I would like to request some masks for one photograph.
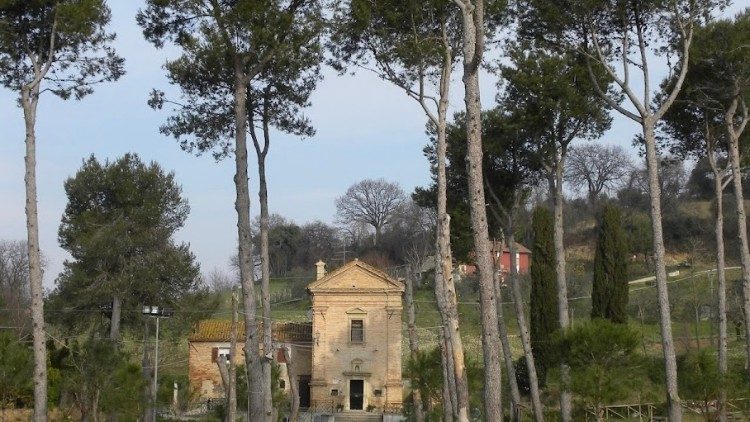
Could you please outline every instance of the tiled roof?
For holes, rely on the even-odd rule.
[[[530,250],[526,247],[523,245],[519,243],[516,243],[516,247],[519,253],[526,253],[531,254],[531,250]],[[508,249],[507,247],[506,245],[506,249]]]
[[[517,242],[515,242],[516,248],[517,248],[517,252],[520,253],[530,254],[531,252],[528,248],[521,244]],[[503,248],[503,252],[510,252],[508,245],[504,242],[502,246]],[[495,242],[492,247],[493,251],[496,247],[497,245]]]
[[[227,320],[217,320],[213,319],[199,321],[188,338],[190,342],[226,342],[230,341],[231,327],[231,321]],[[274,322],[272,326],[272,335],[275,341],[304,342],[308,342],[312,341],[312,323]],[[238,321],[237,328],[238,335],[237,342],[244,342],[245,336],[245,326],[244,321]],[[258,323],[258,330],[262,331],[262,323]]]

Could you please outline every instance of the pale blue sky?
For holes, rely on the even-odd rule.
[[[161,135],[157,129],[168,113],[153,111],[145,104],[151,88],[169,90],[161,67],[169,55],[145,42],[134,20],[141,1],[118,0],[109,2],[113,13],[112,29],[118,34],[116,49],[126,60],[127,73],[119,82],[98,86],[94,94],[81,101],[63,101],[48,95],[41,99],[37,121],[38,190],[41,248],[48,262],[44,285],[51,288],[67,254],[57,245],[57,231],[66,200],[62,183],[79,168],[83,159],[93,154],[101,159],[118,157],[127,152],[136,152],[145,160],[154,160],[175,173],[191,206],[191,215],[177,238],[190,243],[205,273],[216,267],[225,268],[236,247],[236,216],[234,209],[233,160],[215,162],[211,156],[196,157],[182,151],[174,140]],[[341,77],[327,67],[307,113],[318,132],[314,138],[302,141],[292,136],[275,134],[268,159],[269,203],[271,210],[301,223],[317,219],[331,222],[335,212],[334,199],[353,183],[362,179],[382,177],[399,183],[408,192],[429,182],[429,166],[421,151],[427,141],[424,131],[426,119],[418,106],[397,89],[366,72]],[[21,109],[16,106],[16,94],[2,89],[0,98],[0,239],[25,239],[24,191],[23,182],[24,133]],[[613,127],[602,140],[628,146],[637,127],[631,122],[616,116]],[[485,73],[482,82],[483,105],[489,106],[494,102],[496,78]],[[454,75],[452,108],[458,109],[463,106],[459,66]],[[257,213],[257,166],[251,165],[252,215]],[[731,9],[750,6],[750,0],[742,0]]]

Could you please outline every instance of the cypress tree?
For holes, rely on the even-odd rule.
[[[534,210],[532,223],[534,240],[532,248],[532,256],[530,269],[531,281],[530,304],[530,330],[532,349],[538,371],[540,385],[544,385],[547,369],[553,365],[553,358],[554,348],[552,342],[552,336],[559,326],[558,313],[555,256],[553,238],[553,215],[547,208],[538,207]]]
[[[628,300],[627,265],[627,253],[625,237],[623,230],[620,210],[612,205],[606,205],[602,208],[599,235],[595,253],[593,283],[591,296],[592,304],[591,318],[605,318],[615,323],[626,323],[627,319],[626,308]]]

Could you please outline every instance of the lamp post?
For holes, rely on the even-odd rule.
[[[156,306],[143,305],[142,312],[143,316],[156,317],[156,332],[154,366],[154,375],[152,392],[153,412],[153,421],[156,421],[156,403],[158,387],[158,364],[159,342],[159,322],[161,317],[171,317],[173,313],[172,309]]]

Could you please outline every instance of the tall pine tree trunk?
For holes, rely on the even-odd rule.
[[[436,271],[435,293],[437,306],[440,313],[443,325],[441,329],[443,364],[445,368],[444,381],[444,397],[447,393],[448,400],[444,400],[443,409],[445,420],[461,419],[462,409],[468,421],[468,382],[464,363],[463,348],[458,328],[457,303],[454,289],[449,289],[448,285],[453,286],[452,268],[448,267],[451,272],[448,276],[444,275],[446,261],[450,262],[450,250],[448,246],[448,257],[439,259]],[[442,229],[438,226],[438,256],[444,255],[441,243],[444,243]],[[456,350],[453,345],[460,344],[460,349]],[[453,295],[453,301],[449,298]],[[445,218],[449,219],[446,213]]]
[[[474,2],[463,1],[462,7],[464,67],[464,76],[467,141],[467,170],[470,210],[477,268],[479,273],[480,305],[482,333],[482,347],[485,372],[484,383],[484,399],[485,419],[495,421],[502,420],[502,402],[500,348],[497,308],[493,278],[493,268],[488,229],[485,195],[484,191],[482,137],[481,107],[479,83],[479,69],[482,61],[484,46],[484,0],[478,0]]]
[[[719,335],[718,342],[718,364],[721,377],[726,376],[728,366],[727,333],[727,317],[725,257],[723,207],[724,176],[718,167],[713,149],[710,145],[707,152],[709,162],[714,176],[715,212],[716,269],[718,289],[717,296],[719,321],[718,326]],[[726,389],[722,387],[720,391],[719,404],[719,421],[726,422],[727,418],[726,407]]]
[[[518,385],[508,333],[507,326],[504,319],[503,310],[503,304],[501,282],[497,267],[494,272],[494,279],[496,292],[498,319],[498,324],[503,354],[503,358],[506,368],[510,393],[510,400],[511,404],[510,409],[511,420],[516,421],[520,420],[521,397]]]
[[[414,298],[414,288],[413,271],[408,266],[407,271],[405,291],[405,297],[407,316],[407,321],[410,355],[413,362],[416,362],[419,356],[419,349],[416,328]],[[413,400],[415,417],[417,422],[425,422],[424,408],[420,390],[417,388],[413,388],[414,373],[410,374],[412,382],[412,396]]]
[[[540,396],[538,376],[535,359],[533,355],[529,330],[523,305],[523,296],[518,278],[516,257],[517,249],[515,243],[515,239],[511,225],[508,239],[509,249],[511,257],[511,269],[509,276],[520,336],[524,352],[524,356],[527,368],[532,406],[534,417],[537,422],[541,422],[544,420],[543,409]]]
[[[266,146],[261,150],[258,143],[255,143],[258,156],[259,188],[260,216],[260,233],[261,267],[262,278],[261,291],[263,323],[263,351],[266,356],[262,360],[262,386],[264,405],[267,418],[267,422],[271,422],[271,415],[273,410],[272,399],[272,389],[271,360],[267,356],[273,352],[272,337],[272,327],[270,297],[270,276],[269,231],[269,218],[267,184],[265,166],[265,161],[268,150],[269,129],[265,117],[263,132]]]
[[[469,421],[469,401],[468,382],[465,365],[464,350],[459,328],[457,301],[453,276],[453,266],[450,239],[450,217],[447,212],[447,186],[446,163],[447,140],[446,136],[452,54],[444,26],[443,27],[444,54],[440,82],[440,98],[438,106],[437,131],[437,187],[437,252],[435,294],[443,324],[443,334],[445,342],[447,383],[452,395],[450,402],[444,402],[444,414],[454,415],[461,422]]]
[[[728,135],[729,145],[729,153],[732,172],[732,180],[736,202],[736,209],[738,225],[738,237],[740,241],[740,251],[742,272],[743,310],[745,316],[750,315],[750,248],[748,245],[746,215],[744,207],[744,196],[743,192],[741,158],[739,148],[739,138],[740,134],[735,131],[733,121],[737,106],[735,99],[734,105],[727,112],[725,116],[726,127]],[[745,323],[745,332],[747,353],[746,357],[750,362],[750,324]],[[750,365],[746,365],[747,370],[750,371]]]
[[[443,422],[453,422],[457,411],[455,403],[456,394],[455,393],[455,379],[453,375],[452,359],[450,356],[450,345],[445,336],[445,329],[441,329],[439,333],[441,357],[441,364],[443,376],[442,394],[443,402]]]
[[[226,422],[235,422],[236,420],[237,407],[236,386],[236,365],[235,363],[237,347],[237,335],[238,303],[237,291],[233,288],[231,293],[232,309],[232,316],[230,330],[230,358],[228,371],[227,406],[227,413]]]
[[[243,300],[245,320],[245,358],[249,381],[249,419],[253,421],[266,420],[264,393],[257,392],[262,385],[263,377],[259,353],[260,345],[258,332],[256,300],[253,279],[253,265],[250,214],[250,201],[248,177],[247,124],[247,76],[241,71],[241,63],[235,63],[234,100],[235,124],[235,164],[236,170],[234,178],[236,190],[236,199],[235,206],[238,217],[238,254],[240,278],[243,291]]]
[[[121,310],[122,306],[122,300],[119,296],[115,295],[112,301],[112,309],[110,331],[110,340],[117,342],[120,340]]]
[[[648,174],[650,198],[650,212],[652,224],[654,261],[656,272],[656,280],[659,310],[660,314],[660,326],[665,367],[669,420],[680,421],[682,416],[682,410],[678,393],[676,357],[672,333],[670,307],[668,293],[661,211],[661,191],[659,181],[659,166],[656,148],[656,142],[654,130],[655,122],[652,117],[644,118],[643,124],[644,138],[646,146],[646,161]]]
[[[119,347],[121,335],[120,334],[121,320],[122,300],[119,296],[115,295],[112,301],[112,310],[110,321],[110,339],[115,345],[115,347]],[[107,422],[117,422],[119,416],[113,411],[109,411],[106,417]]]
[[[290,346],[284,346],[282,349],[286,363],[288,380],[290,389],[290,411],[289,422],[299,422],[299,403],[300,405],[299,392],[298,379],[291,362]]]
[[[562,187],[565,151],[557,151],[553,173],[549,175],[550,193],[552,197],[553,206],[555,263],[558,298],[558,315],[560,328],[564,331],[569,327],[570,323],[566,276],[566,263],[564,242],[563,211],[564,200]],[[567,422],[572,420],[572,396],[570,390],[570,371],[568,366],[564,363],[560,366],[562,385],[560,396],[561,419]]]
[[[47,367],[45,333],[45,327],[43,309],[43,278],[41,256],[39,244],[36,175],[36,143],[35,128],[39,89],[38,82],[31,87],[24,87],[21,92],[21,102],[24,114],[26,155],[25,156],[25,177],[26,203],[25,207],[27,227],[27,239],[31,302],[32,331],[33,337],[34,373],[33,379],[34,385],[34,405],[33,420],[38,422],[47,420]]]

